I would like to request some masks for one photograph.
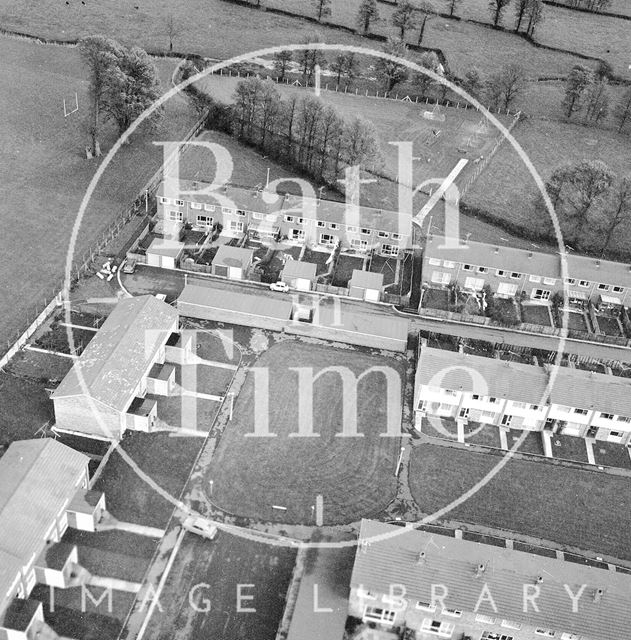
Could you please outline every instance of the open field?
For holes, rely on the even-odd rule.
[[[542,462],[531,462],[513,459],[499,474],[467,501],[444,517],[520,533],[583,549],[588,549],[623,559],[631,559],[631,545],[625,533],[631,525],[631,478],[611,475],[596,471],[588,471]],[[411,460],[410,483],[414,498],[424,512],[431,513],[445,506],[475,484],[501,460],[497,455],[475,453],[451,447],[422,443],[414,449]]]
[[[394,496],[396,485],[394,470],[399,450],[399,438],[379,437],[385,430],[387,405],[385,380],[383,374],[371,373],[358,383],[357,402],[357,424],[360,437],[341,437],[343,408],[349,404],[336,373],[328,373],[313,385],[313,433],[321,435],[310,437],[291,437],[298,429],[300,423],[299,406],[304,407],[305,398],[299,399],[298,373],[290,368],[305,367],[316,372],[342,363],[358,376],[374,366],[384,366],[395,370],[402,380],[404,375],[403,364],[393,358],[372,355],[350,349],[338,349],[291,340],[275,344],[255,362],[257,369],[267,369],[269,377],[269,429],[276,437],[254,436],[255,415],[262,416],[255,408],[255,391],[254,374],[250,372],[235,403],[233,420],[227,426],[207,472],[207,480],[213,480],[212,502],[231,513],[266,520],[310,523],[315,519],[312,510],[317,494],[324,497],[323,519],[325,523],[349,522],[380,512]],[[280,516],[271,505],[287,507]]]
[[[0,302],[4,310],[0,323],[0,336],[4,342],[26,327],[27,311],[33,321],[33,306],[50,297],[63,276],[70,234],[86,188],[98,165],[98,160],[86,160],[84,150],[87,138],[84,120],[88,115],[87,88],[87,73],[81,64],[77,50],[63,47],[39,45],[25,40],[3,37],[0,41],[0,55],[4,62],[0,75],[0,107],[4,115],[0,131],[4,160],[0,172],[3,195],[0,216],[3,227],[1,249],[2,291]],[[87,247],[136,195],[161,162],[161,149],[153,144],[153,140],[174,139],[184,134],[194,121],[194,115],[182,96],[170,101],[162,127],[153,134],[139,134],[131,145],[126,146],[104,173],[86,212],[77,243],[78,253],[83,253]],[[176,60],[157,61],[163,86],[168,88]],[[74,92],[78,93],[79,111],[66,119],[63,113],[63,99],[74,101]],[[101,141],[102,149],[107,152],[116,138],[113,127],[105,126]]]
[[[108,511],[119,520],[162,528],[166,526],[174,508],[173,504],[161,496],[132,469],[117,451],[111,456],[102,474],[94,485],[95,489],[106,493]],[[128,433],[120,445],[134,462],[146,474],[161,488],[177,499],[179,496],[203,442],[200,437],[171,437],[167,434]]]
[[[296,553],[294,549],[264,544],[220,531],[216,539],[211,542],[189,533],[185,536],[160,597],[161,607],[156,607],[144,637],[148,640],[188,640],[192,638],[220,638],[224,640],[242,640],[246,638],[261,640],[274,640],[285,606],[285,597],[293,569]],[[241,608],[255,608],[255,612],[238,612],[237,586],[242,585],[242,596],[254,598],[241,600]]]

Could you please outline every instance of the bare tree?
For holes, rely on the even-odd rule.
[[[592,84],[588,92],[586,104],[585,120],[597,124],[608,115],[610,99],[607,81],[603,79]]]
[[[506,7],[510,2],[512,0],[489,0],[489,8],[491,12],[494,27],[498,27],[500,24],[502,19],[502,15]]]
[[[627,225],[631,220],[631,177],[624,177],[618,184],[614,192],[610,205],[606,210],[611,211],[610,216],[605,224],[604,231],[604,237],[600,255],[602,258],[609,247],[615,231],[623,225]]]
[[[437,13],[435,8],[430,2],[426,0],[422,0],[417,6],[417,11],[420,16],[419,35],[417,43],[420,46],[422,42],[427,21],[429,18]]]
[[[614,109],[614,116],[618,125],[618,132],[621,132],[627,123],[631,122],[631,87],[626,90],[623,96]]]
[[[393,90],[396,84],[405,80],[408,76],[408,68],[396,61],[382,58],[378,58],[375,64],[375,68],[378,79],[382,82],[387,93]],[[390,37],[384,47],[384,52],[402,59],[407,58],[408,50],[404,42]]]
[[[393,26],[399,29],[399,39],[403,41],[407,31],[416,29],[418,24],[417,13],[417,7],[409,0],[401,0],[392,15],[391,21]]]
[[[291,61],[293,56],[291,51],[285,50],[279,52],[274,55],[274,69],[277,74],[280,81],[283,81],[290,66]]]
[[[174,16],[172,13],[169,13],[165,20],[165,28],[169,41],[169,51],[173,52],[174,45],[174,41],[182,32],[182,27],[180,23]]]
[[[461,4],[462,0],[445,0],[447,3],[449,11],[449,15],[450,17],[454,17],[456,8],[459,4]]]
[[[331,15],[331,0],[312,0],[315,7],[318,22],[321,22],[323,18]]]
[[[364,34],[368,34],[371,24],[379,19],[379,14],[377,0],[362,0],[361,4],[358,11],[357,20],[358,25]]]
[[[583,105],[582,101],[585,91],[594,81],[594,72],[589,68],[580,64],[574,66],[570,73],[566,82],[565,94],[562,103],[565,110],[565,114],[568,119],[576,112],[581,110]]]

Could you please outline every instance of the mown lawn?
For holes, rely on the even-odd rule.
[[[610,555],[623,559],[631,559],[631,543],[626,533],[631,525],[631,478],[566,467],[545,461],[535,462],[514,459],[472,497],[449,513],[445,517],[553,541],[568,546]],[[488,473],[502,459],[496,455],[477,453],[455,448],[423,443],[413,449],[410,470],[410,485],[414,498],[425,513],[433,513],[460,496]]]
[[[357,385],[357,421],[359,437],[341,437],[343,410],[351,400],[345,394],[337,373],[327,373],[314,384],[312,412],[314,437],[290,437],[299,430],[301,417],[299,411],[306,400],[300,398],[297,367],[307,367],[315,373],[329,366],[343,365],[358,376],[374,365],[393,368],[402,379],[405,370],[398,360],[353,350],[313,345],[300,341],[286,341],[273,346],[256,361],[255,366],[269,373],[269,429],[276,437],[254,436],[255,416],[261,417],[255,401],[263,391],[255,391],[254,374],[250,372],[235,403],[233,420],[228,423],[206,474],[207,479],[213,481],[212,501],[233,514],[269,520],[311,523],[317,495],[323,495],[325,523],[351,522],[381,511],[394,496],[396,485],[394,470],[399,450],[399,438],[379,436],[385,430],[387,406],[384,376],[373,372]],[[287,508],[280,515],[273,505]]]

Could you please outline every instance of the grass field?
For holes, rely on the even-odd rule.
[[[87,75],[81,64],[76,49],[39,45],[28,41],[4,37],[0,39],[0,54],[4,63],[0,72],[0,107],[4,115],[0,129],[0,139],[5,156],[0,171],[3,197],[0,212],[3,230],[0,243],[2,279],[0,335],[4,342],[26,328],[28,311],[32,322],[34,305],[49,297],[62,278],[70,234],[85,190],[98,165],[98,161],[85,159],[84,147],[87,141],[84,119],[87,115]],[[139,135],[132,144],[125,147],[105,172],[89,206],[79,235],[78,246],[81,253],[122,209],[129,204],[161,162],[161,149],[152,144],[153,140],[171,139],[181,136],[193,123],[194,115],[182,97],[178,97],[168,106],[162,128],[153,134]],[[157,61],[163,87],[168,87],[175,60]],[[79,111],[64,119],[62,100],[74,101],[74,92],[78,93]],[[111,127],[105,127],[101,142],[104,152],[109,149],[116,137]]]
[[[144,637],[148,640],[188,640],[192,638],[220,638],[224,640],[242,640],[246,638],[261,640],[274,640],[286,604],[285,597],[292,574],[296,554],[295,550],[256,542],[221,531],[213,543],[188,533],[183,541],[160,597],[161,608],[156,607]],[[255,612],[238,612],[237,585],[247,585],[241,588],[243,596],[252,596],[253,600],[242,600],[242,608],[254,608]],[[203,585],[192,591],[196,585]],[[198,610],[191,606],[191,600]]]
[[[320,493],[324,498],[324,523],[351,522],[382,510],[394,496],[396,485],[394,470],[399,450],[397,438],[383,438],[378,435],[385,430],[386,390],[383,375],[371,373],[358,384],[358,429],[364,437],[336,438],[342,430],[343,395],[339,377],[329,372],[314,385],[313,402],[313,430],[319,437],[293,438],[288,434],[297,433],[299,421],[298,377],[291,367],[311,367],[316,373],[327,367],[342,364],[358,375],[375,365],[393,368],[403,377],[404,369],[400,361],[349,349],[340,350],[299,341],[285,341],[273,346],[256,361],[255,366],[269,370],[269,428],[277,437],[246,437],[254,432],[254,375],[250,373],[235,403],[233,421],[227,425],[206,476],[213,484],[212,501],[222,508],[237,515],[289,522],[313,522],[311,507]],[[271,505],[285,506],[288,510],[280,515]]]
[[[595,471],[588,471],[540,462],[511,460],[501,472],[471,498],[444,517],[491,527],[504,529],[582,549],[588,549],[623,559],[631,559],[631,545],[626,533],[631,525],[631,478],[610,475]],[[455,448],[423,443],[415,448],[412,455],[410,471],[410,484],[414,498],[424,512],[431,513],[445,506],[475,484],[499,462],[500,458],[494,455],[475,453]]]

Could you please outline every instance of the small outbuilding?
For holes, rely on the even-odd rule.
[[[317,264],[295,260],[288,260],[285,264],[280,276],[281,280],[291,287],[301,291],[310,291],[316,281]]]
[[[184,243],[175,240],[162,238],[155,238],[146,250],[147,264],[151,266],[170,269],[174,269],[178,266],[180,258],[184,249]]]
[[[382,295],[384,274],[355,269],[352,274],[352,278],[349,282],[349,297],[358,298],[367,301],[376,302],[380,301]]]
[[[231,279],[241,280],[245,279],[249,268],[253,260],[254,250],[223,245],[218,250],[212,262],[211,268],[213,275],[227,277]]]

